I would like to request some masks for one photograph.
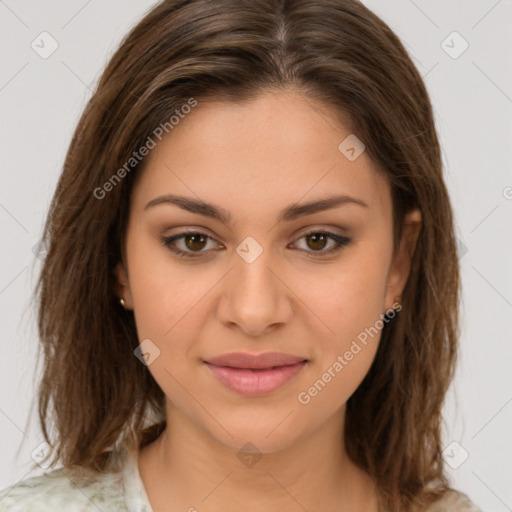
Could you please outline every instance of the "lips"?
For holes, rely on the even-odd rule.
[[[233,353],[212,358],[204,362],[214,376],[226,387],[243,395],[256,396],[272,393],[286,384],[306,365],[308,359],[276,352],[259,354]]]
[[[268,353],[257,354],[239,353],[231,353],[208,359],[206,362],[214,365],[219,366],[243,369],[268,369],[276,367],[288,366],[293,365],[302,361],[306,361],[306,359],[302,357],[298,357],[283,353],[270,352]]]

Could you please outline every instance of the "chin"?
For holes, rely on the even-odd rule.
[[[257,418],[252,418],[248,415],[243,415],[231,420],[219,421],[222,425],[229,425],[226,429],[229,434],[216,423],[214,432],[209,433],[225,446],[237,452],[241,451],[244,453],[267,454],[276,453],[285,450],[297,442],[300,436],[300,432],[296,423],[290,421],[292,415],[283,421],[286,415],[281,415],[269,414],[266,418],[262,418],[261,415]]]

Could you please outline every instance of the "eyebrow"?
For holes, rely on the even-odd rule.
[[[231,224],[232,218],[231,213],[219,206],[189,197],[169,194],[156,197],[148,202],[144,208],[144,211],[155,206],[165,204],[171,204],[189,212],[216,219],[227,225]],[[289,222],[303,216],[309,215],[343,205],[348,204],[354,204],[359,205],[365,208],[369,208],[368,204],[361,200],[347,195],[337,195],[308,202],[301,204],[293,204],[283,209],[278,218],[278,222]]]

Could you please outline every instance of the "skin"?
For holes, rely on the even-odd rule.
[[[212,512],[223,511],[378,511],[374,482],[347,457],[343,436],[346,403],[368,372],[380,341],[380,332],[306,405],[299,403],[298,394],[309,389],[349,347],[361,332],[375,324],[401,294],[410,271],[410,263],[422,220],[418,209],[407,216],[399,252],[392,259],[392,193],[366,152],[350,162],[337,147],[352,132],[329,107],[294,90],[265,91],[255,99],[244,103],[200,102],[149,155],[132,195],[126,243],[126,260],[116,266],[117,294],[134,313],[140,341],[149,338],[161,354],[147,367],[166,395],[167,428],[157,440],[139,452],[139,471],[154,512],[195,510]],[[310,361],[291,381],[277,391],[261,397],[246,397],[223,386],[202,361],[221,354],[239,351],[257,353],[276,351],[300,356]],[[173,193],[213,203],[232,213],[232,225],[168,204],[161,204],[144,210],[145,205],[157,196]],[[365,201],[367,208],[350,203],[277,224],[278,213],[287,206],[323,198],[343,193]],[[200,256],[197,260],[181,258],[160,242],[161,237],[183,232],[192,227],[211,237],[206,243],[188,243],[182,238],[174,244]],[[331,238],[322,245],[303,235],[323,230],[351,238],[351,243],[323,258],[317,255],[337,245]],[[235,251],[248,235],[257,241],[264,252],[250,264]],[[236,453],[249,441],[262,457],[250,467],[242,463]]]

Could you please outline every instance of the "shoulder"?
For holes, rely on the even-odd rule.
[[[125,510],[121,475],[117,473],[98,473],[90,471],[84,471],[78,472],[72,469],[59,468],[34,477],[30,477],[0,491],[0,512],[41,512],[63,510],[70,512],[84,512],[101,510],[105,512]]]
[[[450,489],[438,500],[430,505],[424,512],[484,512],[473,503],[471,501],[467,495],[454,489]]]

